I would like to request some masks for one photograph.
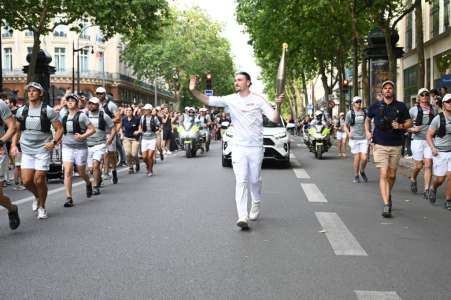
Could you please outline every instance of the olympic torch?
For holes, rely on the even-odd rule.
[[[286,53],[288,48],[288,44],[287,43],[283,43],[282,48],[282,55],[279,64],[276,80],[276,95],[277,97],[284,93],[285,88],[286,70]],[[277,109],[280,113],[281,104],[282,103],[277,103]]]

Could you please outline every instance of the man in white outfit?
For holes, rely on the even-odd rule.
[[[236,180],[236,200],[238,215],[237,226],[243,229],[249,229],[248,220],[256,220],[260,212],[260,207],[262,187],[261,168],[264,153],[263,140],[263,113],[271,122],[278,123],[281,119],[278,111],[273,109],[269,103],[262,97],[250,91],[251,81],[250,75],[245,72],[240,72],[236,74],[234,84],[236,93],[224,97],[206,96],[196,89],[197,81],[195,76],[191,77],[189,88],[194,97],[195,97],[206,105],[220,107],[227,107],[230,114],[234,130],[234,136],[232,142],[232,162]],[[252,203],[252,207],[248,215],[248,196],[250,192]],[[283,95],[276,98],[276,103],[282,103],[284,97]]]

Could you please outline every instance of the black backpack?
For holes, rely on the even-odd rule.
[[[395,117],[392,119],[387,119],[385,116],[385,105],[382,99],[380,102],[379,100],[379,114],[380,120],[379,124],[376,124],[376,126],[380,128],[382,130],[388,130],[393,129],[391,123],[392,121],[397,120],[398,120],[399,116],[399,111],[396,107],[395,113]],[[395,99],[392,104],[396,106],[397,101]]]
[[[146,117],[144,114],[143,118],[142,123],[143,132],[147,132],[147,126]],[[150,126],[151,124],[151,130],[152,132],[156,132],[156,126],[155,124],[154,117],[150,117],[151,119]]]
[[[73,132],[71,133],[76,134],[74,133],[82,134],[86,131],[84,130],[82,130],[80,124],[79,120],[80,116],[83,113],[80,111],[78,111],[74,116],[72,120],[73,128]],[[66,124],[68,120],[69,113],[68,113],[63,117],[62,121],[64,130],[64,134],[67,134],[67,131]]]
[[[113,119],[114,117],[113,113],[110,110],[108,106],[108,105],[110,102],[110,100],[109,100],[103,105],[103,109],[106,114],[111,118]]]
[[[43,103],[42,102],[40,117],[40,122],[41,128],[42,129],[38,130],[46,133],[50,133],[51,131],[51,124],[50,120],[47,115],[47,107],[48,106]],[[22,111],[21,117],[19,120],[21,127],[21,131],[27,130],[26,125],[26,119],[28,118],[29,110],[29,106],[27,103]]]
[[[440,113],[439,114],[440,120],[440,124],[438,129],[436,133],[436,135],[442,138],[447,134],[446,131],[446,120],[445,116],[443,112],[442,112]]]
[[[106,124],[104,116],[104,112],[100,110],[99,112],[98,119],[98,129],[104,131],[106,130]],[[89,118],[89,112],[86,112],[87,117]]]
[[[423,110],[419,104],[417,104],[417,116],[415,121],[415,125],[418,126],[422,125],[423,119]],[[433,110],[431,106],[429,105],[430,110],[429,113],[429,120],[427,125],[430,125],[434,116]]]
[[[354,126],[355,124],[355,120],[356,116],[354,111],[355,110],[351,109],[351,119],[350,126]],[[363,110],[364,116],[364,120],[366,119],[367,115],[366,116],[366,112],[367,111]]]

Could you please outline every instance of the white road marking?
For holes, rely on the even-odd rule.
[[[294,159],[292,160],[296,159],[296,155],[295,157],[294,153],[290,152],[290,159]]]
[[[299,179],[309,179],[311,178],[305,170],[306,169],[298,168],[293,168],[293,170],[295,174],[295,176]]]
[[[324,230],[328,240],[336,255],[364,256],[369,256],[366,252],[361,246],[336,213],[326,212],[315,212],[316,217]],[[361,298],[364,299],[371,299],[369,298]]]
[[[308,201],[311,202],[316,202],[325,203],[329,202],[327,200],[316,185],[317,184],[309,183],[301,183],[301,186],[303,189]]]
[[[388,291],[359,291],[357,290],[353,292],[355,292],[358,299],[361,300],[401,300],[401,299],[396,292]]]

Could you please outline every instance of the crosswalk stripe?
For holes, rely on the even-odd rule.
[[[316,185],[317,184],[309,183],[301,183],[301,186],[303,190],[306,195],[308,201],[310,202],[314,202],[327,203],[328,201]]]
[[[290,152],[290,159],[294,159],[292,160],[296,159],[296,157],[294,153]]]
[[[293,168],[293,170],[295,174],[295,176],[299,179],[309,179],[311,178],[305,170],[306,169],[298,168]]]
[[[357,290],[353,292],[355,292],[358,299],[359,300],[401,300],[401,299],[396,292],[388,291],[359,291]]]
[[[314,212],[325,233],[330,244],[334,251],[336,255],[363,256],[369,256],[366,252],[361,246],[340,218],[336,213],[328,212]],[[361,298],[364,299],[371,299],[369,298]]]

